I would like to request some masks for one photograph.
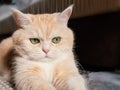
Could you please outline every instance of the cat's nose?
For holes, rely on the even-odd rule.
[[[42,48],[43,52],[47,54],[49,51],[49,49],[43,49]]]

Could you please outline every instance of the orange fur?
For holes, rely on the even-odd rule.
[[[0,76],[2,76],[2,79],[9,80],[10,78],[10,73],[11,75],[10,71],[10,67],[11,57],[11,52],[13,48],[13,45],[12,38],[8,38],[4,40],[0,43],[0,53],[1,51],[0,56]]]
[[[13,76],[17,90],[86,90],[86,84],[85,80],[82,75],[80,75],[76,66],[73,53],[72,50],[74,42],[74,40],[73,33],[71,29],[67,27],[67,23],[72,11],[72,5],[65,10],[61,13],[45,14],[40,14],[36,15],[30,14],[24,14],[18,10],[14,11],[13,15],[16,22],[19,27],[17,31],[16,30],[12,36],[11,47],[6,47],[9,49],[14,48],[18,55],[14,58],[14,71]],[[59,43],[55,44],[52,42],[52,38],[60,36],[61,37],[61,41]],[[37,44],[32,44],[29,39],[31,38],[38,38],[41,42]],[[48,49],[49,51],[47,54],[42,50],[44,49]]]

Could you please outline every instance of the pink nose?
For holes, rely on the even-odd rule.
[[[49,49],[43,49],[43,52],[47,54],[49,51]]]

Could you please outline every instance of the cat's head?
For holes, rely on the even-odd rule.
[[[72,10],[73,6],[70,6],[62,12],[61,13],[45,14],[39,14],[35,15],[31,14],[25,14],[17,10],[16,9],[13,13],[13,16],[19,28],[17,31],[16,30],[12,36],[14,45],[17,52],[22,56],[31,60],[38,61],[46,61],[55,60],[59,58],[64,57],[72,52],[73,42],[73,34],[72,32],[67,26],[68,21],[72,12]]]

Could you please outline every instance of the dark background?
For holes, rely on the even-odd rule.
[[[102,14],[100,15],[96,15],[82,18],[72,19],[70,20],[69,25],[73,30],[74,31],[76,40],[75,41],[76,45],[75,46],[75,50],[79,63],[81,63],[83,67],[87,70],[100,71],[98,70],[106,71],[119,70],[120,68],[120,11],[118,11],[118,12]]]
[[[12,2],[12,0],[0,0],[0,4],[11,4]]]

